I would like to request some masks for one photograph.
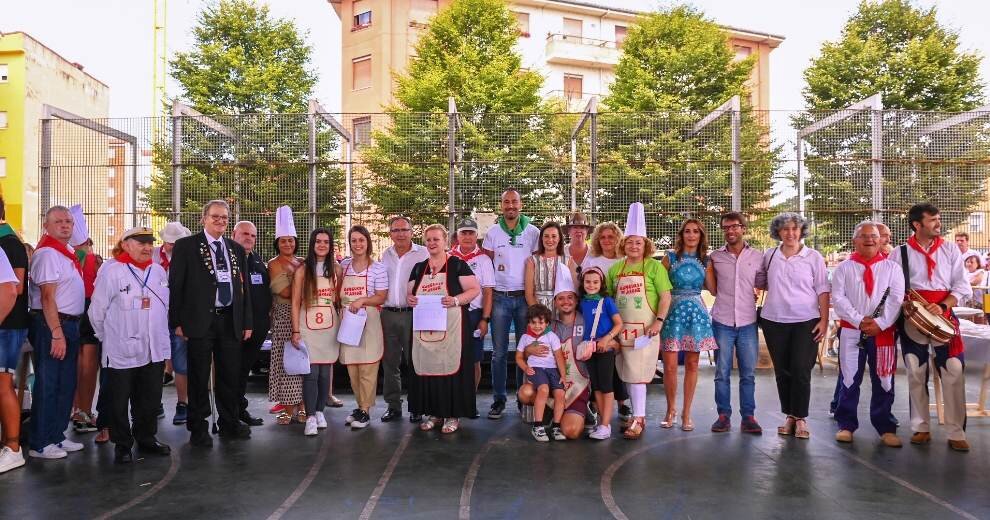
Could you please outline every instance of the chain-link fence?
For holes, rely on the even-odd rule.
[[[524,211],[538,224],[550,219],[563,222],[570,211],[583,210],[598,222],[613,220],[623,224],[629,203],[640,200],[647,206],[648,230],[661,247],[671,247],[679,223],[689,215],[704,221],[713,247],[721,244],[717,215],[734,208],[751,216],[751,240],[763,247],[769,243],[764,224],[778,211],[803,211],[813,224],[812,245],[825,251],[848,250],[853,225],[870,215],[889,223],[898,242],[908,235],[904,213],[915,202],[930,201],[942,209],[944,231],[966,231],[974,248],[987,249],[988,178],[990,153],[990,111],[953,114],[883,110],[869,104],[831,112],[762,112],[750,110],[734,99],[710,113],[599,113],[594,101],[581,113],[504,114],[458,112],[452,101],[447,113],[330,114],[313,103],[308,114],[206,116],[177,103],[171,117],[101,120],[46,119],[42,124],[41,212],[53,204],[83,203],[97,251],[105,254],[126,227],[144,223],[159,229],[167,220],[179,219],[195,231],[203,203],[216,197],[230,202],[234,220],[250,220],[259,227],[259,251],[272,254],[275,208],[292,206],[303,251],[312,226],[332,227],[339,248],[346,248],[339,231],[353,224],[365,224],[380,239],[376,251],[388,244],[385,222],[390,215],[410,215],[418,226],[473,214],[490,223],[499,210],[500,193],[512,186],[524,195]]]

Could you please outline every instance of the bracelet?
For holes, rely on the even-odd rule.
[[[455,306],[460,306],[460,302],[458,298],[458,297],[455,296],[453,297],[455,301]]]
[[[50,330],[53,332],[55,330],[61,329],[63,327],[60,325]]]
[[[488,317],[482,316],[479,321],[484,321],[488,322],[490,321],[490,317]]]
[[[54,340],[64,340],[64,337],[53,337],[51,338],[54,342]]]
[[[662,322],[665,320],[665,317],[663,317],[658,316],[657,315],[656,320]]]
[[[301,333],[300,332],[300,331],[295,330],[293,331],[292,332],[292,333],[297,334]]]

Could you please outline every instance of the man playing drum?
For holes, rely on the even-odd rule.
[[[952,307],[971,290],[965,278],[961,253],[956,244],[942,240],[939,210],[931,204],[919,204],[910,208],[907,219],[914,233],[905,244],[892,251],[890,259],[902,267],[906,281],[905,289],[909,294],[913,288],[924,300],[924,309],[936,316],[941,315],[953,322],[956,334],[946,344],[929,338],[905,319],[899,328],[901,343],[909,385],[912,444],[926,444],[931,441],[928,378],[929,345],[934,348],[935,367],[941,380],[945,403],[945,424],[950,448],[957,451],[969,451],[965,433],[965,393],[963,344],[958,332],[958,321],[951,311]]]

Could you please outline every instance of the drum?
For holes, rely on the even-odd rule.
[[[913,301],[907,301],[903,307],[905,322],[905,332],[911,340],[918,344],[938,346],[948,344],[955,335],[955,329],[953,323],[940,314],[934,314],[927,310],[921,302]]]

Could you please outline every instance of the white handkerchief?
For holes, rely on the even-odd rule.
[[[284,345],[283,364],[286,375],[306,375],[310,373],[310,366],[308,350],[304,342],[299,343],[298,348],[294,347],[290,340]]]
[[[445,331],[447,328],[447,313],[441,302],[443,296],[439,295],[419,295],[417,304],[413,309],[413,331]]]
[[[349,346],[359,346],[367,320],[367,312],[362,306],[357,313],[352,313],[348,307],[344,307],[343,314],[337,335],[337,339],[339,343]]]
[[[639,337],[635,338],[634,343],[634,350],[638,350],[650,346],[650,345],[654,338],[647,335],[639,336]]]

